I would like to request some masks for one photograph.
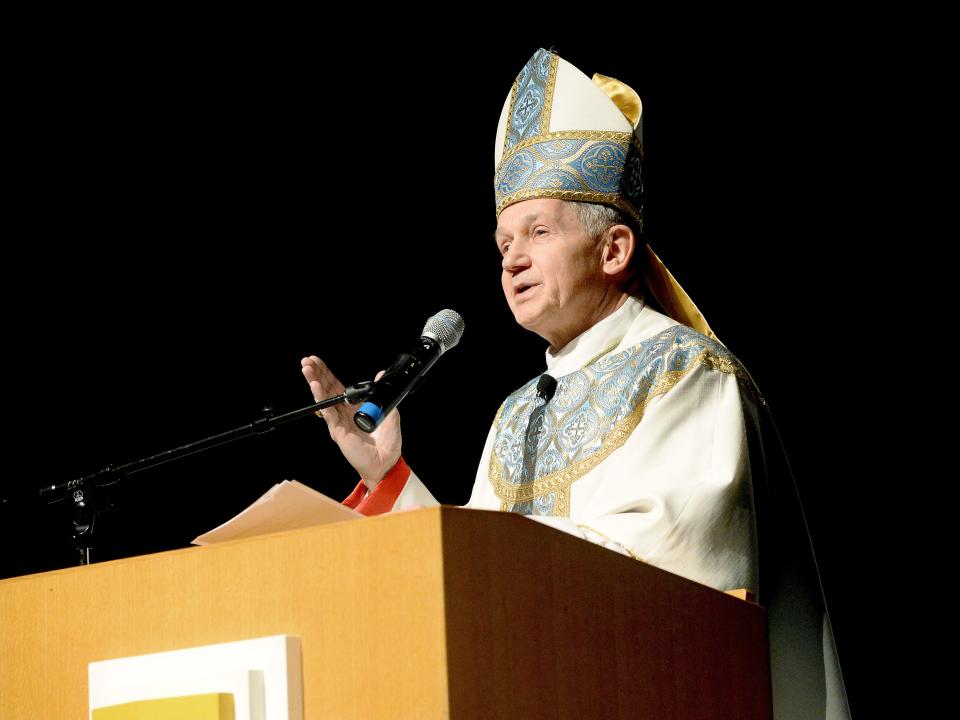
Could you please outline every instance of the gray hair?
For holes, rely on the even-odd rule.
[[[629,226],[640,239],[635,224],[628,219],[624,213],[614,207],[593,203],[570,201],[579,218],[584,231],[593,239],[598,239],[601,234],[613,225],[621,224]]]
[[[614,207],[595,203],[568,201],[575,211],[586,234],[596,242],[609,227],[620,224],[627,226],[633,231],[637,243],[635,247],[634,254],[627,272],[624,289],[632,295],[642,296],[651,296],[642,278],[641,266],[643,251],[643,244],[642,235],[636,223],[624,213]]]

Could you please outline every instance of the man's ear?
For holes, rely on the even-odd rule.
[[[626,271],[630,267],[630,263],[636,248],[636,239],[632,230],[627,225],[617,224],[607,229],[602,258],[603,262],[602,267],[604,273],[609,276],[616,276]]]

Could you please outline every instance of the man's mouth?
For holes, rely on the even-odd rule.
[[[536,284],[521,284],[517,286],[514,292],[515,296],[520,296],[528,293],[539,286]]]

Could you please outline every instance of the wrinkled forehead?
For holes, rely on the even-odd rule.
[[[516,232],[526,229],[538,222],[543,222],[565,230],[578,221],[577,216],[571,204],[564,201],[552,199],[533,199],[514,203],[503,210],[498,217],[497,226],[494,237],[512,236]]]

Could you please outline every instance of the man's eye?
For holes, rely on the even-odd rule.
[[[541,233],[545,233],[548,231],[544,228],[537,228],[534,232],[534,236],[541,234]]]
[[[506,255],[510,246],[510,244],[509,243],[505,243],[502,248],[501,251],[502,255]]]

